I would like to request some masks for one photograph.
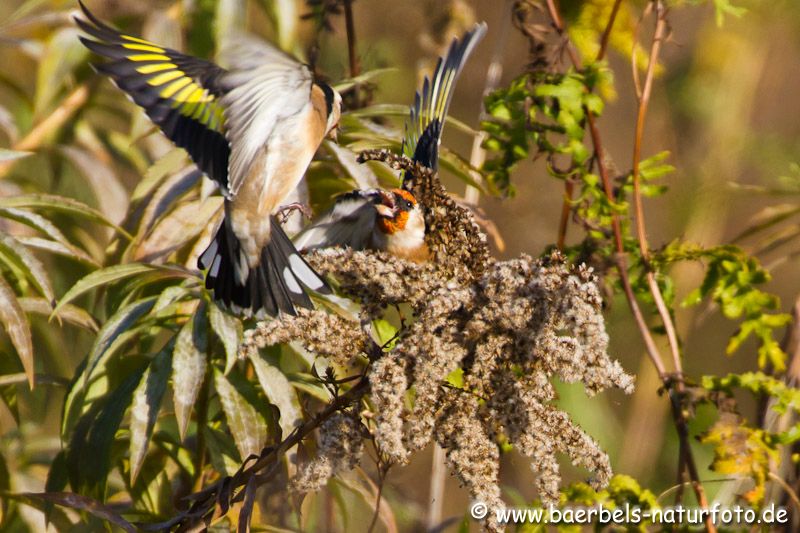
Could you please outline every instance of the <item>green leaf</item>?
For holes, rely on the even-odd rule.
[[[54,302],[55,296],[49,276],[45,267],[39,260],[16,239],[9,235],[0,233],[0,260],[4,260],[13,270],[18,272],[25,277],[19,281],[24,283],[24,278],[30,279],[34,284],[37,290],[50,302]]]
[[[207,330],[205,304],[201,304],[191,319],[184,324],[177,336],[173,354],[173,371],[172,375],[173,389],[173,401],[181,440],[185,440],[192,408],[198,396],[204,381],[207,367]]]
[[[214,302],[208,305],[210,325],[222,343],[226,354],[225,374],[229,373],[235,364],[238,357],[238,350],[243,334],[243,327],[242,322],[238,318],[223,311]]]
[[[131,327],[143,316],[150,312],[157,297],[150,297],[132,303],[119,310],[107,320],[100,330],[87,358],[86,368],[83,381],[85,387],[88,383],[100,361],[113,353],[118,346],[135,334]]]
[[[36,213],[22,209],[11,208],[9,209],[0,209],[0,216],[19,222],[42,233],[54,241],[62,245],[70,252],[62,255],[71,255],[81,261],[97,266],[99,266],[97,262],[82,250],[73,245],[51,221],[44,217]]]
[[[34,154],[32,152],[18,151],[0,148],[0,162],[12,161],[27,157]]]
[[[158,413],[170,374],[172,359],[173,342],[169,344],[155,356],[143,376],[133,396],[130,421],[130,484],[134,485],[146,455],[149,442],[152,435]]]
[[[54,317],[60,324],[62,320],[68,323],[92,332],[98,332],[98,326],[95,320],[88,312],[81,308],[68,304],[63,307],[54,315],[51,303],[45,299],[41,298],[19,298],[18,300],[23,310],[27,313],[33,313],[48,317]]]
[[[124,415],[131,402],[133,393],[140,381],[145,368],[133,372],[117,387],[111,390],[102,401],[95,402],[79,421],[67,448],[67,461],[72,489],[101,499],[105,496],[106,480],[111,467],[111,452],[117,430],[121,423]]]
[[[4,279],[0,275],[0,319],[19,357],[27,376],[31,389],[34,384],[34,355],[30,327],[23,310],[14,292]]]
[[[353,78],[344,78],[332,86],[337,91],[341,93],[348,91],[356,85],[364,83],[381,76],[385,74],[399,71],[399,68],[380,68],[367,71]],[[404,114],[408,115],[409,111],[407,107]]]
[[[277,407],[280,414],[279,424],[282,432],[282,438],[286,438],[302,420],[302,411],[297,393],[287,377],[278,367],[259,353],[250,353],[250,360],[254,368],[262,390],[270,402]]]
[[[6,197],[0,197],[0,209],[18,208],[21,209],[41,209],[50,210],[86,219],[90,221],[102,224],[112,228],[129,239],[133,238],[129,233],[109,220],[100,212],[74,199],[60,196],[39,194],[33,194],[31,195],[25,195]]]
[[[50,106],[51,102],[62,88],[73,70],[88,57],[88,49],[79,41],[80,32],[76,26],[68,25],[56,30],[48,42],[44,56],[39,65],[37,75],[36,92],[34,108],[37,114],[41,114]]]
[[[258,455],[265,446],[267,439],[267,426],[265,418],[256,407],[258,400],[251,384],[244,378],[234,371],[227,376],[215,368],[214,371],[215,387],[221,403],[228,427],[232,435],[242,461],[254,454]]]
[[[55,315],[63,306],[85,293],[93,289],[100,287],[137,275],[154,271],[158,268],[151,265],[136,263],[130,263],[128,264],[116,265],[97,270],[93,272],[76,282],[59,301],[54,311]]]

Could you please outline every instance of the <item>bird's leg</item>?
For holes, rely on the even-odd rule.
[[[294,211],[300,211],[306,219],[311,220],[313,215],[309,205],[299,202],[296,202],[284,205],[279,208],[277,213],[281,224],[284,224]]]

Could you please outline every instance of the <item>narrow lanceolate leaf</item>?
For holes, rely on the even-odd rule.
[[[96,367],[119,338],[125,336],[136,322],[143,316],[150,312],[157,297],[150,297],[132,303],[122,308],[109,318],[100,330],[90,351],[87,361],[84,376],[84,386],[88,383]]]
[[[79,261],[87,263],[95,268],[100,266],[98,262],[83,253],[75,253],[78,249],[74,247],[69,247],[59,242],[53,240],[37,237],[19,237],[17,240],[28,248],[41,251],[63,256]]]
[[[38,291],[49,301],[54,301],[55,297],[49,276],[43,264],[24,246],[16,239],[9,235],[0,233],[0,259],[4,259],[11,268],[21,273],[27,278],[31,280]]]
[[[198,200],[179,205],[169,213],[162,217],[133,252],[132,259],[136,261],[143,261],[148,262],[162,260],[199,235],[206,227],[208,223],[222,207],[222,198],[214,196],[205,200]]]
[[[131,407],[130,430],[130,484],[134,484],[138,475],[146,454],[161,403],[169,378],[172,360],[172,342],[155,356],[134,393]]]
[[[83,294],[93,289],[133,276],[153,271],[155,267],[150,265],[135,263],[117,265],[94,271],[77,282],[62,297],[59,301],[54,313],[58,311],[61,307],[72,301]]]
[[[133,237],[126,231],[109,220],[100,212],[76,200],[70,198],[54,195],[32,194],[0,198],[0,209],[16,208],[23,209],[44,209],[67,214],[105,225],[112,228],[129,239]]]
[[[220,400],[227,423],[234,440],[242,461],[246,460],[250,455],[259,454],[266,444],[267,434],[267,425],[264,417],[256,407],[257,397],[250,383],[233,371],[227,376],[215,368],[214,373],[215,387]]]
[[[139,368],[130,373],[118,386],[110,390],[85,413],[78,422],[67,447],[67,462],[71,487],[77,492],[99,498],[105,496],[107,479],[112,467],[112,451],[117,431],[132,400],[133,393],[140,381],[145,369]]]
[[[59,322],[64,321],[68,323],[93,332],[98,332],[98,326],[95,320],[88,312],[83,309],[70,304],[66,304],[54,316]],[[52,316],[53,309],[50,302],[43,298],[18,298],[19,302],[23,310],[27,313],[33,313],[49,317]]]
[[[256,372],[257,377],[263,391],[271,403],[277,407],[280,413],[280,425],[283,439],[287,437],[295,427],[302,422],[302,413],[299,400],[296,391],[288,379],[279,368],[257,353],[251,355],[250,359]]]
[[[388,68],[382,68],[370,70],[352,78],[347,78],[340,81],[333,85],[334,89],[341,93],[348,91],[356,85],[367,82],[382,75],[398,71],[399,69],[392,67]],[[408,115],[409,109],[405,106],[397,106],[403,108],[404,114],[403,116]]]
[[[11,150],[0,148],[0,162],[17,160],[32,155],[32,152],[18,151]]]
[[[113,171],[109,166],[89,152],[70,146],[64,146],[60,149],[64,155],[82,174],[90,186],[93,192],[101,211],[110,220],[118,224],[121,223],[128,209],[128,193]]]
[[[122,529],[128,533],[136,533],[137,529],[134,525],[124,519],[115,511],[110,507],[103,504],[98,501],[88,497],[77,494],[61,492],[63,493],[24,493],[22,496],[33,499],[37,499],[78,510],[87,512],[101,519]]]
[[[225,374],[229,373],[236,361],[238,356],[238,349],[243,333],[243,327],[241,321],[236,317],[224,312],[216,304],[209,304],[209,318],[211,327],[222,342],[226,355]]]
[[[357,162],[357,155],[346,148],[342,147],[336,143],[325,141],[324,146],[337,160],[354,181],[358,189],[362,189],[379,188],[378,178],[368,165],[362,165]]]
[[[77,259],[92,264],[97,265],[96,261],[78,247],[74,246],[52,222],[43,216],[33,212],[23,209],[9,208],[7,209],[0,209],[0,217],[8,218],[15,221],[37,230],[48,237],[50,241],[53,241],[61,245],[65,248]],[[55,251],[64,255],[69,255],[68,253]]]
[[[17,352],[26,374],[31,388],[34,386],[34,358],[30,328],[23,310],[13,290],[4,279],[0,276],[0,320]]]
[[[178,334],[176,340],[173,355],[172,373],[173,389],[173,401],[181,440],[185,438],[190,418],[192,408],[203,384],[207,366],[207,326],[205,322],[206,314],[202,303],[191,320],[187,321]]]
[[[39,64],[36,87],[35,104],[34,108],[37,114],[43,113],[49,106],[51,102],[61,89],[71,73],[88,55],[88,51],[80,42],[78,38],[80,34],[79,30],[74,25],[63,27],[53,33],[46,47],[44,55]]]

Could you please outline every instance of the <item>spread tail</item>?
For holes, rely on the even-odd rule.
[[[320,293],[329,293],[330,289],[324,280],[303,260],[275,217],[271,217],[271,227],[270,240],[262,250],[259,264],[254,267],[244,267],[244,275],[237,275],[236,269],[247,264],[243,258],[240,243],[226,221],[221,224],[212,242],[198,260],[198,266],[206,272],[205,288],[213,291],[214,299],[236,312],[251,316],[276,315],[280,312],[296,315],[296,307],[314,308],[312,302],[304,287]]]

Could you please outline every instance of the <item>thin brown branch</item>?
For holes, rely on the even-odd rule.
[[[614,4],[607,23],[601,38],[600,47],[595,60],[600,61],[604,59],[607,50],[610,37],[622,0],[615,0]]]
[[[612,215],[612,227],[617,254],[616,265],[627,301],[644,342],[648,354],[670,394],[670,402],[674,421],[681,445],[682,463],[686,465],[697,500],[701,507],[707,508],[708,504],[691,451],[688,427],[681,400],[683,396],[683,382],[680,376],[681,368],[674,327],[654,276],[651,272],[647,280],[652,279],[651,288],[658,308],[667,329],[668,337],[679,377],[676,383],[678,390],[672,391],[673,381],[667,373],[659,350],[643,316],[628,276],[627,255],[625,251],[620,222],[616,215]],[[640,157],[644,122],[657,60],[666,30],[666,10],[659,0],[656,0],[658,7],[657,27],[651,51],[651,63],[648,68],[649,82],[643,94],[647,97],[640,100],[640,110],[637,120],[637,144],[635,148],[635,179],[640,179],[638,164]],[[615,200],[613,185],[605,160],[605,155],[594,115],[589,112],[586,117],[595,151],[595,158],[607,198],[611,201]],[[554,0],[547,0],[548,12],[554,27],[562,37],[566,36],[564,25]],[[574,67],[579,71],[582,66],[580,60],[571,42],[567,41],[565,47]],[[706,521],[706,529],[710,532],[717,531],[710,519]],[[644,218],[637,216],[637,220],[644,229]],[[641,202],[641,195],[637,192],[637,196]]]
[[[647,239],[641,190],[641,173],[640,168],[642,147],[646,117],[652,92],[653,82],[662,44],[666,35],[667,25],[667,9],[660,0],[656,0],[655,4],[656,20],[656,25],[651,48],[646,76],[637,112],[637,118],[634,143],[632,168],[634,195],[634,205],[637,235],[640,251],[646,267],[649,259],[649,248]],[[675,370],[680,377],[682,373],[682,367],[677,336],[672,318],[664,300],[654,272],[650,270],[647,273],[647,280],[659,314],[665,327]],[[681,392],[683,386],[681,378],[677,383]]]
[[[188,497],[193,503],[190,508],[168,521],[155,524],[138,524],[144,531],[159,531],[172,528],[180,524],[185,527],[207,521],[211,512],[218,508],[226,509],[229,504],[237,498],[237,492],[246,486],[252,477],[256,476],[269,465],[274,463],[289,450],[299,444],[332,415],[360,400],[369,389],[369,379],[364,375],[352,388],[342,395],[337,397],[312,418],[296,428],[290,435],[277,445],[264,449],[259,456],[251,456],[233,476],[223,478],[206,488]],[[266,480],[259,478],[258,482],[263,484]],[[374,349],[380,350],[380,347],[374,346]]]
[[[355,28],[352,6],[353,0],[343,0],[347,38],[350,78],[356,78],[361,72],[360,61],[357,52]],[[353,89],[354,99],[356,102],[360,102],[359,95],[359,88],[357,83]]]
[[[565,183],[565,191],[559,223],[557,246],[561,251],[564,248],[568,229],[569,216],[571,212],[571,205],[574,192],[574,183],[568,179]],[[613,7],[601,38],[600,48],[594,61],[599,61],[603,60],[607,51],[609,40],[622,0],[615,0]]]

